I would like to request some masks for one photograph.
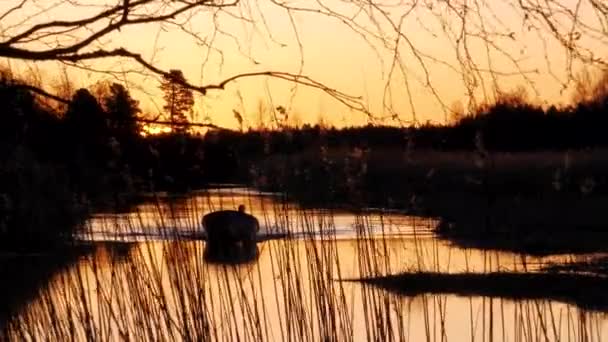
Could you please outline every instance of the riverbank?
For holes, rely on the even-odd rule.
[[[134,244],[121,242],[79,242],[70,245],[56,246],[52,249],[47,249],[43,251],[25,253],[0,252],[0,295],[0,332],[0,341],[2,337],[2,332],[8,321],[13,317],[28,303],[38,295],[39,289],[47,285],[50,279],[55,275],[63,272],[80,260],[97,254],[102,250],[113,257],[120,258],[127,254]]]
[[[18,253],[31,254],[52,252],[57,249],[62,250],[74,244],[74,235],[92,214],[98,212],[118,212],[125,211],[140,200],[133,187],[125,186],[125,182],[118,182],[117,179],[124,176],[118,172],[95,168],[89,165],[80,165],[76,170],[58,161],[45,160],[23,146],[9,147],[0,144],[0,152],[6,152],[6,158],[0,160],[0,253]]]
[[[283,191],[295,200],[307,206],[356,208],[367,207],[398,208],[408,213],[436,218],[443,222],[436,228],[439,235],[463,246],[493,249],[502,249],[533,254],[541,254],[604,251],[608,249],[608,183],[608,151],[604,149],[575,151],[547,151],[514,153],[417,151],[404,149],[360,150],[336,149],[292,155],[270,157],[260,162],[261,175],[257,179],[259,188]]]
[[[572,304],[584,309],[597,311],[608,312],[608,296],[605,289],[608,284],[608,278],[588,275],[539,272],[533,273],[500,272],[486,273],[464,273],[454,274],[423,272],[417,272],[350,280],[377,287],[403,296],[412,297],[423,295],[442,294],[451,294],[461,296],[479,296],[517,300],[552,300]]]
[[[378,149],[311,149],[304,153],[269,156],[252,164],[249,183],[258,189],[279,191],[305,207],[346,208],[354,211],[369,207],[398,209],[410,214],[436,218],[442,222],[437,228],[439,235],[463,246],[511,250],[535,254],[605,251],[608,247],[608,215],[603,214],[608,206],[608,149],[560,152],[552,151],[515,153],[450,152],[388,148]],[[5,209],[3,238],[0,247],[5,249],[26,246],[32,250],[48,248],[58,241],[69,241],[74,229],[93,211],[124,212],[142,197],[133,189],[125,193],[121,187],[104,186],[94,193],[96,197],[78,196],[63,169],[57,165],[40,163],[25,159],[3,168],[6,180],[17,179],[9,184],[9,194],[0,205],[0,211]],[[9,223],[14,228],[6,229]]]
[[[601,194],[593,196],[582,196],[574,194],[564,194],[538,198],[502,195],[491,202],[484,197],[465,194],[446,194],[439,196],[425,197],[425,214],[438,217],[441,221],[436,230],[440,236],[464,247],[518,251],[523,253],[540,255],[566,253],[587,253],[608,251],[608,218],[605,214],[608,204],[608,196]]]

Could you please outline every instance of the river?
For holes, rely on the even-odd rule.
[[[6,336],[12,340],[136,340],[311,341],[328,340],[350,341],[387,340],[414,341],[608,341],[608,318],[605,312],[584,308],[572,301],[552,298],[514,299],[508,296],[458,295],[443,293],[407,295],[360,283],[355,279],[402,273],[430,272],[446,274],[508,272],[535,273],[546,264],[585,260],[589,255],[528,256],[506,252],[460,248],[432,233],[437,221],[429,218],[408,216],[396,211],[369,209],[355,213],[339,210],[302,208],[277,194],[259,192],[244,188],[225,188],[195,192],[181,197],[156,196],[125,213],[94,215],[78,238],[98,242],[99,248],[52,276],[6,328]],[[217,209],[235,209],[243,203],[261,222],[256,251],[241,251],[218,260],[207,255],[199,220],[203,214]]]

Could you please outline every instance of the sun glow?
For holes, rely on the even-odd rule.
[[[147,136],[154,135],[169,133],[172,131],[171,127],[164,126],[150,125],[144,125],[140,134],[145,137]]]
[[[378,1],[371,7],[359,2],[331,1],[323,5],[317,2],[240,1],[217,12],[215,3],[199,2],[173,21],[162,18],[190,2],[160,1],[129,2],[130,12],[121,10],[116,1],[56,1],[59,5],[40,10],[36,1],[0,0],[1,34],[6,43],[0,55],[12,59],[11,68],[57,73],[50,78],[62,79],[68,73],[84,87],[106,77],[125,80],[137,101],[156,109],[149,114],[160,114],[164,95],[155,80],[163,73],[153,72],[132,58],[113,54],[127,49],[130,56],[139,56],[157,71],[179,69],[193,85],[209,86],[210,91],[196,94],[196,112],[208,121],[223,127],[237,128],[268,124],[274,117],[273,108],[284,107],[290,115],[298,111],[301,123],[316,124],[323,115],[337,126],[363,125],[377,121],[396,125],[429,122],[448,122],[451,103],[461,102],[465,108],[494,100],[498,94],[524,86],[536,102],[555,104],[568,103],[564,90],[574,85],[572,72],[584,67],[606,67],[605,61],[598,56],[608,55],[608,38],[602,5],[593,0],[578,1],[558,0],[524,7],[516,0],[468,2],[410,2]],[[106,20],[115,23],[93,40],[98,46],[78,45],[79,40],[107,24]],[[349,99],[361,104],[362,111],[355,110],[335,97],[338,92],[353,95]],[[271,70],[299,76],[300,83],[289,82],[290,78],[262,76]],[[123,12],[146,24],[121,25]],[[69,58],[60,51],[67,47],[78,47]],[[90,58],[102,51],[109,58]],[[157,134],[166,132],[157,128],[145,134]],[[78,61],[67,69],[64,60]],[[110,17],[95,14],[109,10]],[[53,93],[53,81],[49,82],[48,92]],[[235,110],[241,117],[240,121],[233,119]],[[256,77],[234,78],[253,73]],[[81,18],[93,18],[82,25]]]

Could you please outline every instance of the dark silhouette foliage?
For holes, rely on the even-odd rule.
[[[137,115],[141,112],[138,101],[133,99],[125,87],[120,84],[114,83],[109,86],[109,92],[103,99],[105,109],[107,113],[109,123],[109,127],[111,134],[119,139],[119,141],[126,143],[132,142],[137,136],[139,131],[139,127],[137,123]]]
[[[184,86],[186,80],[181,70],[171,69],[168,76],[163,77],[160,88],[164,93],[163,97],[166,103],[163,108],[170,117],[170,121],[174,124],[172,128],[174,132],[185,133],[187,129],[187,125],[174,125],[179,124],[187,123],[188,121],[186,114],[191,110],[194,103],[193,91]]]
[[[70,103],[64,116],[67,136],[72,139],[71,144],[76,151],[90,155],[95,155],[101,152],[105,144],[109,134],[107,118],[101,106],[93,95],[86,89],[77,90]]]
[[[61,236],[66,238],[90,205],[97,208],[127,205],[138,191],[185,191],[221,182],[244,182],[263,188],[275,188],[280,181],[286,180],[286,185],[309,192],[311,181],[316,183],[316,197],[329,200],[341,195],[356,203],[366,199],[353,195],[353,188],[372,188],[377,198],[386,199],[393,188],[389,181],[404,178],[400,170],[381,165],[392,158],[400,158],[410,150],[463,151],[492,151],[515,152],[604,148],[608,146],[608,97],[605,92],[593,90],[595,95],[571,106],[543,108],[516,97],[505,97],[494,104],[480,107],[475,113],[461,117],[451,125],[426,125],[414,127],[373,126],[337,128],[306,125],[296,129],[285,127],[280,130],[211,130],[203,136],[188,134],[187,125],[176,125],[187,121],[185,114],[192,106],[192,93],[169,78],[163,84],[168,105],[164,108],[172,115],[175,130],[167,134],[142,136],[138,123],[139,105],[121,84],[109,84],[98,99],[87,89],[77,89],[64,114],[57,112],[23,87],[24,83],[6,74],[0,75],[0,110],[3,120],[0,130],[0,235],[2,241],[15,241],[30,235],[39,236],[42,242]],[[415,180],[425,179],[427,170],[412,169],[406,182],[416,191],[425,191],[427,184]],[[382,166],[366,169],[368,151],[393,151],[384,162],[368,162]],[[443,183],[435,181],[435,187],[447,188],[461,180],[443,175]],[[177,69],[174,77],[184,77]],[[304,156],[294,162],[292,156]]]

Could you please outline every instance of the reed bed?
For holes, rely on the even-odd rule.
[[[391,340],[408,341],[487,340],[514,341],[561,340],[602,341],[608,331],[606,314],[540,298],[517,301],[502,298],[419,293],[415,296],[406,296],[377,287],[341,281],[350,278],[368,278],[386,276],[397,272],[429,270],[439,272],[478,270],[490,272],[510,263],[526,270],[535,266],[499,252],[482,252],[480,259],[467,250],[455,256],[444,242],[428,236],[428,221],[412,218],[412,234],[396,242],[391,236],[394,226],[380,213],[359,213],[354,216],[354,236],[342,239],[336,233],[339,214],[329,210],[296,208],[280,196],[267,200],[252,193],[235,195],[228,191],[220,194],[204,193],[192,198],[157,199],[128,215],[107,216],[91,221],[80,237],[94,237],[104,230],[116,231],[115,243],[99,243],[96,252],[82,257],[66,270],[55,274],[2,330],[0,340],[99,341],[115,340],[152,341],[180,340],[229,341],[320,341]],[[232,208],[244,201],[254,212],[268,235],[287,233],[290,237],[259,242],[255,252],[233,262],[210,260],[200,235],[200,213],[223,208]],[[457,267],[450,264],[458,258],[462,259]]]

